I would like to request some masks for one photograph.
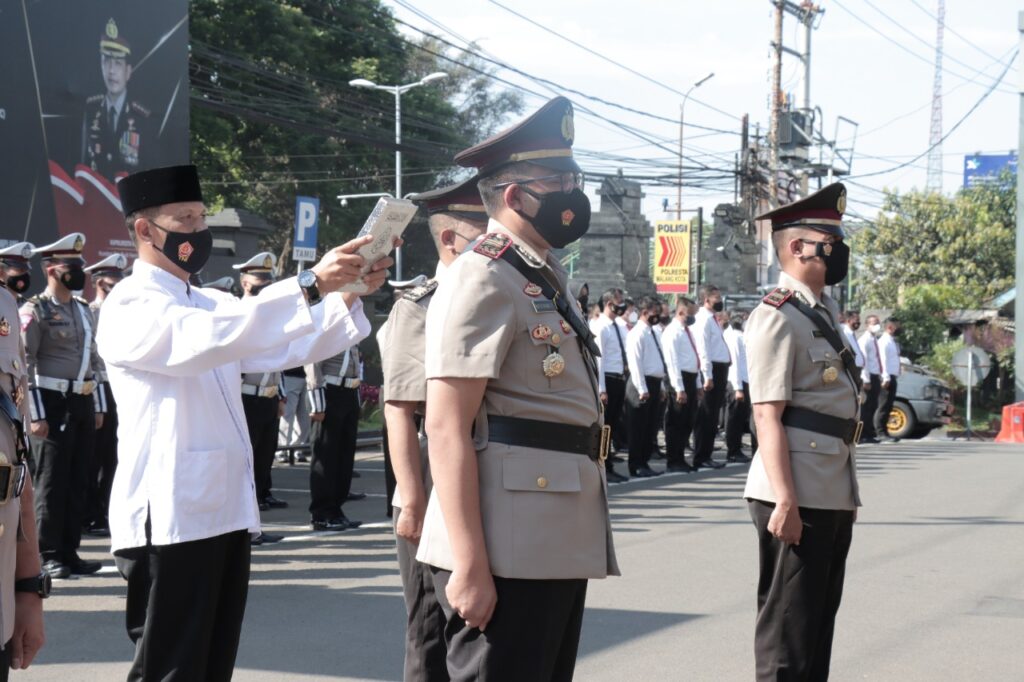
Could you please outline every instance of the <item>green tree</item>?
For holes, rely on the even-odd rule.
[[[972,306],[1014,285],[1014,265],[1015,183],[1008,173],[998,183],[962,190],[952,197],[915,191],[902,194],[887,191],[882,207],[872,227],[862,230],[856,237],[857,258],[856,283],[867,306],[894,307],[910,287],[921,284],[932,284],[952,286],[962,291]]]
[[[906,289],[900,304],[894,313],[901,320],[903,333],[900,343],[903,353],[914,360],[931,353],[933,348],[945,340],[947,328],[946,315],[952,309],[969,306],[970,299],[966,292],[959,287],[941,284],[919,284]]]

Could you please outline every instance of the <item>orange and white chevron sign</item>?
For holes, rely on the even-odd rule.
[[[691,233],[689,221],[660,221],[655,223],[654,281],[657,293],[673,293],[682,294],[689,293],[690,256],[691,252]]]

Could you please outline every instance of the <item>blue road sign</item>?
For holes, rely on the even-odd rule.
[[[316,255],[319,206],[319,199],[314,197],[297,196],[296,202],[295,221],[293,240],[293,260],[300,261],[315,261]]]
[[[967,188],[996,182],[1002,171],[1008,169],[1013,173],[1017,172],[1018,159],[1015,151],[1005,154],[982,154],[968,155],[964,157],[963,186]]]

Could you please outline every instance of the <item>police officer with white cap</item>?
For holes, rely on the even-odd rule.
[[[0,249],[0,267],[4,268],[5,273],[0,281],[16,297],[19,307],[24,301],[24,296],[31,285],[30,262],[35,246],[28,242],[19,242]]]
[[[95,446],[96,429],[102,425],[105,406],[99,386],[99,373],[102,368],[96,349],[93,317],[86,301],[74,294],[86,286],[82,252],[85,242],[84,234],[72,233],[51,244],[35,249],[33,253],[41,256],[48,286],[44,292],[28,299],[19,311],[28,367],[32,449],[35,461],[36,513],[43,567],[54,579],[94,573],[101,568],[101,562],[81,559],[77,552],[86,515],[86,498]]]
[[[87,520],[86,533],[102,537],[109,536],[108,511],[110,492],[117,463],[117,430],[118,424],[116,404],[107,381],[106,370],[101,357],[97,354],[98,361],[97,378],[100,383],[98,388],[106,409],[103,424],[97,429],[95,451],[87,501]],[[122,280],[129,265],[128,257],[121,253],[115,253],[83,269],[90,275],[95,291],[95,299],[88,305],[93,314],[94,328],[98,328],[102,303],[115,285]]]

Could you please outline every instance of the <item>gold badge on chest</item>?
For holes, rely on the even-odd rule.
[[[823,382],[827,384],[835,382],[839,376],[839,372],[835,367],[829,366],[824,370],[822,374],[822,378]]]
[[[554,351],[545,357],[542,363],[542,368],[545,376],[549,378],[553,378],[558,376],[564,372],[566,365],[564,357],[558,351]]]
[[[9,335],[11,330],[10,324],[5,317],[0,317],[0,337],[5,337]]]

